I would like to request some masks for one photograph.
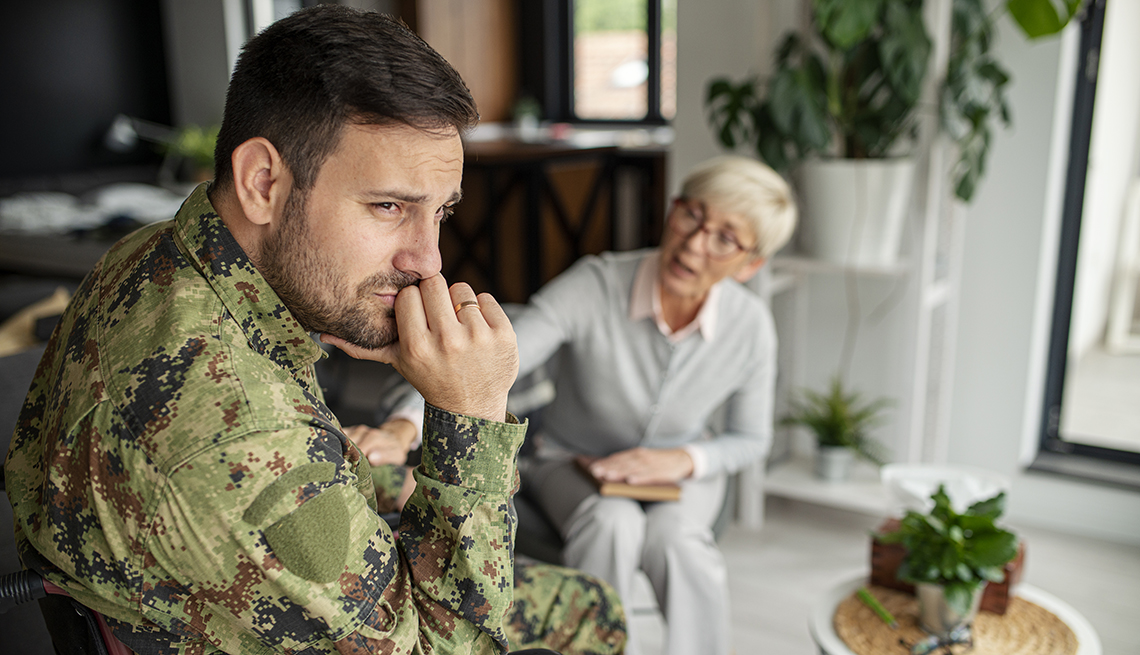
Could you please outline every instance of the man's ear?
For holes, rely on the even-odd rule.
[[[761,257],[757,257],[748,262],[731,277],[741,283],[745,283],[753,277],[763,266],[767,262],[766,258]]]
[[[236,197],[247,220],[255,225],[266,226],[281,214],[292,187],[292,177],[275,146],[264,137],[255,137],[244,142],[234,149],[231,158]]]

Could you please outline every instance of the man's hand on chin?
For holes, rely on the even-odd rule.
[[[467,283],[456,283],[449,288],[440,274],[400,290],[394,303],[399,341],[377,349],[365,349],[328,334],[321,335],[321,341],[334,345],[353,357],[391,364],[432,405],[451,412],[502,422],[506,416],[506,396],[518,373],[518,354],[515,336],[509,320],[501,307],[489,293],[476,295]]]

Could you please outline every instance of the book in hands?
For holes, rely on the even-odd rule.
[[[632,484],[621,482],[603,480],[596,477],[589,471],[589,464],[593,459],[580,457],[575,460],[579,469],[596,487],[601,496],[623,497],[641,501],[676,501],[680,499],[681,489],[679,485],[670,483],[660,484]]]

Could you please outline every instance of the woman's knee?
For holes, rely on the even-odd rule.
[[[646,532],[646,516],[638,503],[627,499],[595,497],[594,502],[571,521],[568,532],[568,540],[578,536],[592,539],[619,540],[625,542],[643,542]]]

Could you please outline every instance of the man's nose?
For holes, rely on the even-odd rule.
[[[431,277],[439,273],[442,267],[441,255],[438,247],[439,237],[439,224],[432,220],[421,220],[414,223],[402,237],[402,241],[393,261],[393,266],[398,270],[414,275],[420,279]]]

